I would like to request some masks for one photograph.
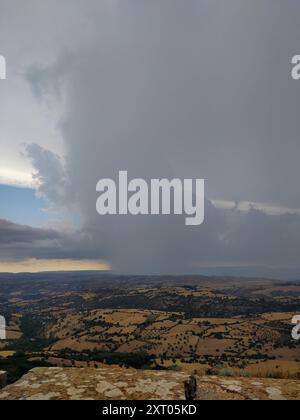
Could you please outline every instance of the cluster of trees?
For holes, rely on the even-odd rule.
[[[18,351],[13,356],[5,358],[0,358],[0,370],[6,371],[8,379],[8,384],[14,383],[30,370],[36,367],[51,366],[43,360],[35,361],[29,360],[29,358],[24,352]]]
[[[149,368],[153,363],[155,356],[147,354],[146,352],[126,353],[115,352],[99,351],[92,350],[79,353],[75,352],[70,349],[65,349],[59,352],[58,357],[69,360],[74,360],[90,362],[95,362],[104,363],[110,365],[117,365],[139,369],[145,368]]]

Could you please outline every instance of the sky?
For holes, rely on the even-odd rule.
[[[291,78],[291,58],[300,52],[299,1],[255,0],[250,2],[206,0],[100,0],[50,0],[0,0],[0,52],[7,60],[7,80],[0,80],[0,270],[40,270],[61,264],[72,266],[71,261],[94,267],[99,263],[119,273],[162,274],[218,273],[295,278],[300,278],[300,197],[297,186],[300,173],[299,104],[300,84]],[[96,212],[96,182],[102,178],[116,178],[118,170],[127,170],[131,178],[204,178],[206,183],[206,217],[203,226],[187,228],[180,217],[100,217]]]
[[[16,223],[29,225],[37,227],[41,227],[49,221],[49,216],[45,210],[46,206],[42,199],[38,198],[34,189],[28,188],[23,188],[7,185],[0,185],[0,213],[2,219],[8,219]]]

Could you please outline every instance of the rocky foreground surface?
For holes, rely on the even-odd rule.
[[[82,369],[76,368],[40,368],[34,369],[14,384],[6,387],[0,391],[0,400],[182,400],[186,399],[187,383],[192,382],[187,374],[181,372],[159,371],[145,371],[115,367],[103,367],[96,369],[86,368]],[[211,376],[203,377],[195,377],[197,384],[197,388],[195,392],[195,399],[200,400],[300,400],[300,381],[267,379],[227,378]]]

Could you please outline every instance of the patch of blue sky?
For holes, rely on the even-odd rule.
[[[45,225],[49,220],[49,214],[44,210],[46,206],[43,200],[37,197],[33,189],[15,187],[13,186],[0,185],[0,219],[5,219],[15,223],[37,227]]]

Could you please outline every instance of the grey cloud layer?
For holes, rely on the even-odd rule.
[[[67,233],[63,233],[53,229],[43,228],[34,228],[13,223],[0,219],[0,261],[11,261],[22,260],[30,258],[55,259],[65,259],[69,258],[82,259],[97,258],[98,252],[93,251],[94,245],[90,239],[88,233],[79,231]]]
[[[5,220],[0,220],[0,244],[3,245],[15,243],[31,243],[37,241],[59,239],[59,234],[51,230],[42,229],[38,229],[27,226],[18,225]]]
[[[290,77],[290,59],[300,50],[299,1],[289,0],[284,5],[278,0],[254,0],[250,2],[205,0],[166,0],[162,1],[134,0],[77,1],[69,17],[70,3],[45,2],[50,10],[58,10],[56,25],[59,33],[63,33],[63,46],[56,51],[57,59],[55,65],[32,66],[26,76],[38,101],[54,96],[64,98],[65,111],[59,125],[65,143],[66,155],[64,166],[57,157],[33,144],[27,148],[42,184],[40,191],[54,207],[77,206],[83,218],[83,232],[87,232],[94,253],[108,257],[116,269],[125,272],[193,272],[208,264],[227,265],[297,265],[299,260],[299,217],[295,215],[269,216],[259,211],[247,212],[218,210],[207,201],[206,224],[199,228],[185,228],[179,218],[100,218],[95,211],[97,181],[103,177],[116,177],[118,170],[127,169],[131,177],[189,177],[206,178],[207,199],[239,201],[255,201],[288,208],[300,208],[300,196],[296,188],[299,171],[300,144],[298,125],[299,116],[298,107],[300,88]],[[56,40],[55,30],[42,14],[46,30],[46,46],[52,36]],[[70,28],[70,21],[80,29],[76,34]]]
[[[52,230],[32,228],[32,227],[15,224],[5,220],[0,220],[0,260],[4,261],[15,260],[20,260],[34,257],[41,258],[45,255],[49,256],[49,253],[53,252],[62,238],[61,234]]]

